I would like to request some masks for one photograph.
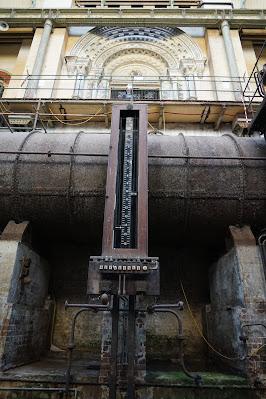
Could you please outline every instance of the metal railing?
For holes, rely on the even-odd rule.
[[[138,90],[140,89],[128,90],[111,89],[111,94],[110,98],[116,100],[135,100],[133,101],[146,100],[151,101],[158,100],[160,99],[160,95],[159,90],[150,89]]]
[[[37,99],[35,98],[90,100],[125,100],[146,101],[160,101],[167,100],[180,101],[195,100],[216,101],[236,101],[234,96],[237,92],[247,100],[253,96],[254,88],[257,87],[257,81],[258,77],[254,76],[249,78],[242,76],[232,78],[227,76],[211,76],[207,75],[199,76],[187,76],[181,75],[169,76],[139,76],[135,78],[128,76],[113,77],[108,75],[101,75],[98,77],[94,75],[63,75],[43,75],[39,76],[29,75],[12,75],[11,79],[9,83],[2,94],[2,98],[21,99]],[[32,91],[27,84],[35,80],[39,81],[37,90]],[[240,90],[236,91],[234,83],[239,83]]]
[[[265,96],[266,76],[266,64],[264,64],[262,69],[258,66],[261,60],[265,49],[266,49],[266,41],[264,41],[252,71],[248,79],[243,91],[243,96],[246,106],[246,110],[254,116],[255,112],[253,106],[256,104],[260,103]],[[251,88],[252,85],[253,91]]]
[[[99,7],[120,8],[121,6],[125,6],[133,8],[153,7],[156,8],[180,7],[184,8],[199,7],[201,2],[200,0],[76,0],[74,4],[78,7],[85,7],[90,8]]]

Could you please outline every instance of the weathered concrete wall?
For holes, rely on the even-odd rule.
[[[64,349],[67,347],[70,332],[71,322],[73,316],[77,309],[71,309],[65,310],[64,304],[66,300],[72,303],[85,303],[87,300],[86,294],[87,282],[88,264],[89,256],[98,253],[99,249],[95,253],[92,249],[91,254],[86,246],[67,245],[60,243],[50,249],[50,262],[52,266],[52,278],[51,289],[52,297],[56,303],[56,307],[53,338],[53,344],[58,347]],[[101,328],[102,315],[89,312],[84,312],[77,321],[75,336],[77,345],[76,348],[78,350],[91,352],[99,356],[100,352]]]
[[[212,261],[213,255],[211,251],[197,248],[191,249],[174,250],[170,248],[156,246],[150,250],[150,255],[159,255],[161,268],[161,293],[160,302],[173,303],[183,298],[180,286],[180,277],[183,283],[190,301],[193,313],[202,328],[202,310],[209,301],[208,290],[208,268]],[[68,342],[70,331],[70,324],[75,311],[69,309],[65,312],[64,303],[66,299],[71,302],[86,302],[86,291],[88,264],[89,256],[101,253],[99,248],[89,249],[85,246],[58,244],[49,249],[50,257],[49,261],[52,265],[53,290],[56,303],[56,312],[53,339],[53,345],[65,349]],[[176,359],[177,355],[177,348],[176,335],[177,331],[176,322],[172,317],[160,314],[147,316],[146,324],[147,338],[146,344],[148,361]],[[76,330],[76,350],[89,352],[99,358],[101,346],[102,315],[89,312],[85,312],[79,319]],[[184,310],[181,315],[184,319],[184,333],[186,337],[185,346],[185,358],[189,365],[196,369],[206,367],[206,346],[197,332],[188,311]]]
[[[209,339],[214,346],[220,350],[225,357],[216,356],[217,362],[240,372],[244,372],[253,380],[260,378],[265,371],[264,352],[260,348],[265,341],[265,331],[262,326],[258,326],[242,327],[246,324],[253,324],[264,323],[266,306],[265,297],[266,290],[265,279],[261,257],[254,237],[249,227],[246,226],[242,228],[232,227],[230,229],[233,244],[233,248],[225,255],[212,267],[210,274],[210,293],[211,305],[207,310],[207,326]],[[248,339],[247,342],[243,342],[240,337],[245,335]]]
[[[45,351],[48,345],[50,317],[50,307],[47,298],[49,275],[49,268],[46,262],[37,254],[25,244],[16,240],[0,240],[0,253],[1,257],[0,268],[1,277],[0,296],[0,325],[1,329],[0,360],[0,365],[1,369],[6,369],[30,362],[38,359]]]

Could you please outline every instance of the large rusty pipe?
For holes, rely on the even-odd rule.
[[[163,156],[163,158],[149,158],[149,223],[151,240],[176,241],[183,237],[214,240],[221,238],[230,224],[249,224],[255,228],[260,228],[266,226],[266,161],[245,158],[266,158],[266,145],[264,139],[256,138],[238,138],[232,135],[202,137],[181,135],[175,136],[149,136],[149,156]],[[0,172],[0,223],[2,227],[11,219],[18,221],[29,220],[35,229],[47,237],[66,237],[87,242],[101,243],[107,160],[109,148],[109,134],[75,133],[45,134],[37,132],[33,133],[17,133],[1,132]],[[66,154],[48,156],[49,152]],[[210,157],[213,159],[197,159],[192,157]],[[94,156],[76,155],[80,153],[85,154],[95,154]],[[164,158],[168,156],[181,156],[181,158]]]

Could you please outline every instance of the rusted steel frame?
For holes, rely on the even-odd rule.
[[[119,308],[119,297],[116,295],[113,296],[112,313],[112,330],[111,353],[110,370],[109,389],[109,399],[116,399],[117,376],[117,360],[118,340],[118,336]]]
[[[135,377],[134,373],[135,369],[135,297],[131,295],[129,296],[128,315],[128,377],[127,398],[130,399],[135,399]]]
[[[204,156],[176,155],[148,155],[148,158],[155,159],[174,159],[209,160],[233,160],[256,161],[266,161],[266,157],[247,157],[243,156],[229,157]],[[47,151],[49,152],[39,151],[1,151],[0,149],[0,154],[9,155],[45,155],[49,157],[54,156],[80,156],[103,157],[108,157],[108,154],[81,153],[65,152],[59,152]]]
[[[14,133],[14,131],[9,123],[8,119],[6,117],[2,112],[1,114],[4,121],[11,133]]]
[[[34,122],[32,131],[35,131],[36,129],[38,120],[40,120],[40,122],[43,128],[45,133],[47,133],[47,131],[42,119],[41,120],[39,109],[40,111],[40,99],[39,99],[37,104],[37,108],[36,109],[33,105],[33,107],[35,110]]]
[[[113,106],[112,117],[112,131],[110,141],[110,153],[108,159],[106,193],[102,247],[102,255],[136,256],[147,257],[148,255],[148,173],[147,150],[147,106],[138,104],[133,106],[129,111],[139,111],[139,139],[137,156],[138,160],[138,183],[137,190],[138,194],[137,199],[137,218],[139,222],[137,226],[137,243],[136,248],[113,248],[114,216],[114,206],[116,202],[116,177],[118,153],[120,123],[120,119],[121,111],[127,111],[127,105],[117,105]]]
[[[88,309],[96,312],[101,311],[110,311],[111,309],[112,308],[107,305],[92,304],[80,303],[68,303],[68,301],[65,301],[65,309],[70,308],[77,308]]]

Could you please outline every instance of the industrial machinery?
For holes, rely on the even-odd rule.
[[[176,317],[178,324],[179,362],[186,375],[194,380],[197,384],[201,382],[201,376],[190,374],[184,364],[182,343],[183,339],[183,333],[182,320],[175,310],[182,310],[183,306],[182,301],[175,304],[149,304],[146,299],[148,296],[156,297],[160,296],[160,282],[159,259],[155,257],[148,257],[148,160],[147,137],[147,107],[143,105],[113,106],[112,124],[105,196],[105,207],[103,227],[102,254],[90,257],[89,265],[87,294],[91,297],[101,295],[102,305],[80,305],[81,311],[89,309],[110,311],[112,316],[111,323],[111,345],[107,343],[110,332],[102,337],[102,347],[101,382],[107,384],[109,389],[108,398],[115,399],[117,394],[117,384],[123,390],[124,385],[127,393],[126,398],[135,399],[135,382],[144,381],[145,373],[145,313],[161,312],[170,313]],[[75,315],[69,347],[70,353],[66,378],[66,390],[69,390],[71,375],[71,360],[74,343]],[[142,327],[138,327],[138,345],[135,337],[136,331],[136,317],[143,320]],[[66,303],[66,307],[80,306]],[[143,336],[141,342],[139,336]]]
[[[148,258],[148,162],[147,139],[147,111],[145,105],[131,107],[129,111],[125,106],[113,106],[113,118],[108,166],[105,201],[105,212],[103,228],[102,256],[91,257],[90,261],[88,279],[88,294],[99,294],[103,292],[108,292],[115,295],[133,295],[142,294],[159,296],[159,258]]]
[[[66,303],[66,308],[78,308],[73,316],[68,347],[69,352],[65,389],[69,393],[72,380],[72,357],[75,346],[75,330],[77,318],[86,311],[102,312],[101,358],[98,384],[103,388],[102,398],[115,399],[120,391],[129,399],[134,399],[137,384],[145,384],[145,342],[146,338],[145,321],[148,314],[165,313],[173,315],[177,319],[176,356],[181,367],[194,385],[202,383],[199,375],[188,372],[184,364],[182,309],[182,301],[178,300],[174,303],[157,303],[156,299],[160,293],[160,274],[165,278],[165,270],[160,270],[158,257],[148,255],[148,214],[149,218],[149,240],[155,249],[157,242],[174,246],[187,240],[210,245],[222,241],[230,224],[239,225],[248,224],[257,232],[266,224],[265,201],[265,171],[266,147],[262,138],[238,138],[231,134],[209,137],[147,135],[147,112],[146,105],[129,104],[113,106],[111,136],[101,133],[95,134],[77,133],[48,134],[37,132],[13,134],[3,131],[0,154],[1,177],[0,182],[1,215],[0,220],[1,226],[5,226],[11,218],[17,221],[30,220],[36,236],[71,240],[88,246],[89,242],[99,243],[102,236],[102,252],[91,252],[88,260],[87,303]]]

